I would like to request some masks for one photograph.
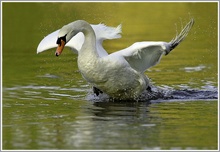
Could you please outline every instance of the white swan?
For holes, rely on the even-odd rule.
[[[116,26],[118,27],[113,27],[105,26],[104,24],[100,24],[94,25],[91,24],[92,27],[95,32],[96,38],[96,45],[99,56],[107,56],[108,54],[104,49],[102,45],[103,40],[110,39],[114,39],[121,38],[121,34],[120,36],[121,30],[121,25]],[[57,46],[56,42],[57,40],[58,34],[60,30],[60,29],[53,32],[42,39],[37,48],[37,53],[40,53],[47,50],[58,47]],[[83,42],[84,44],[84,37],[83,33],[80,32],[69,40],[69,42],[67,42],[65,46],[69,47],[74,53],[79,53],[77,52],[81,49]]]
[[[193,18],[182,30],[176,37],[169,42],[141,42],[135,43],[131,46],[123,50],[110,54],[111,55],[100,56],[97,49],[96,38],[95,33],[93,29],[90,24],[85,21],[81,20],[76,21],[62,27],[58,35],[58,41],[57,39],[58,46],[56,51],[56,55],[60,55],[66,43],[70,41],[72,37],[81,32],[85,35],[85,39],[83,44],[78,54],[78,67],[82,75],[87,81],[100,90],[104,92],[110,96],[114,98],[121,99],[133,99],[138,97],[149,85],[148,78],[143,74],[147,69],[157,64],[161,60],[162,55],[166,55],[172,50],[183,40],[184,40],[194,23]]]

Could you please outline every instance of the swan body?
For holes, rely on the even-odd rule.
[[[102,45],[102,42],[107,39],[114,39],[121,38],[121,34],[120,36],[121,30],[121,25],[119,25],[116,27],[110,27],[106,26],[103,24],[99,24],[95,25],[91,24],[92,27],[95,32],[96,36],[96,45],[99,56],[107,56],[108,54],[105,50]],[[57,46],[56,42],[57,40],[58,34],[60,30],[60,29],[53,32],[42,39],[37,48],[37,53],[40,53],[47,50],[58,47]],[[74,53],[79,53],[77,52],[81,49],[83,42],[84,44],[84,36],[82,32],[80,32],[70,39],[69,41],[65,46],[70,48]]]
[[[182,30],[176,37],[169,42],[139,42],[135,43],[129,47],[117,52],[108,55],[100,56],[100,55],[97,49],[96,36],[95,32],[91,25],[85,21],[81,20],[76,21],[62,27],[58,34],[58,38],[57,42],[58,46],[56,51],[56,55],[60,55],[64,47],[71,39],[73,37],[79,33],[82,32],[84,36],[84,42],[81,48],[78,52],[78,59],[77,61],[79,70],[84,78],[95,87],[104,92],[110,96],[117,99],[134,99],[138,97],[143,92],[147,89],[149,85],[149,81],[147,77],[143,74],[147,69],[157,64],[160,60],[163,55],[167,55],[172,50],[183,40],[184,40],[194,23],[193,18]]]

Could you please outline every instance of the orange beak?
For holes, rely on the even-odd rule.
[[[61,44],[59,44],[56,50],[55,55],[58,56],[62,53],[63,50],[65,45],[65,40],[64,42],[61,38]]]

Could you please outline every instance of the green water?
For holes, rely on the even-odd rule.
[[[79,73],[76,62],[78,56],[72,53],[69,49],[65,49],[59,58],[54,55],[55,49],[44,52],[36,55],[36,50],[39,43],[46,35],[77,19],[83,19],[92,24],[104,23],[110,26],[116,26],[122,23],[122,38],[117,40],[105,41],[104,46],[109,53],[125,48],[138,41],[170,41],[181,28],[192,16],[195,20],[195,24],[185,41],[168,55],[162,58],[160,64],[146,71],[153,84],[166,90],[190,90],[217,91],[218,83],[218,58],[217,3],[200,3],[196,2],[190,3],[122,3],[47,3],[9,3],[3,2],[2,7],[2,69],[2,139],[3,149],[23,149],[27,150],[54,149],[160,149],[218,149],[218,143],[218,100],[211,98],[206,99],[184,98],[172,100],[164,99],[141,102],[104,102],[100,100],[94,102],[91,88]]]

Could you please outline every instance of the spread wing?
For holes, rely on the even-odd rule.
[[[57,41],[59,30],[55,31],[45,37],[44,38],[39,44],[37,49],[37,53],[40,53],[47,50],[52,49],[57,47],[56,41]],[[76,53],[78,53],[78,49],[79,51],[84,41],[84,35],[81,33],[79,33],[73,37],[65,46],[68,47]]]
[[[54,48],[58,47],[57,46],[56,42],[57,40],[59,30],[55,31],[43,38],[39,44],[37,48],[37,53],[40,53],[47,50]]]
[[[108,39],[116,39],[121,37],[120,32],[121,34],[121,25],[114,27],[105,26],[104,24],[100,24],[96,25],[91,25],[95,32],[96,36],[96,40],[97,46],[99,53],[102,56],[108,55],[108,53],[103,49],[102,44],[103,40]],[[57,41],[59,30],[55,31],[43,38],[43,39],[39,44],[37,49],[37,53],[40,53],[47,50],[58,47],[57,46],[56,41]],[[84,35],[80,32],[71,39],[65,46],[66,46],[72,49],[76,54],[81,49],[82,45],[84,42]]]
[[[159,63],[160,60],[163,54],[167,55],[168,54],[184,40],[193,26],[194,24],[194,19],[192,18],[181,31],[178,35],[178,32],[175,38],[174,38],[169,42],[141,42],[135,43],[131,46],[125,49],[118,52],[112,54],[124,56],[124,58],[130,65],[132,67],[136,70],[140,72],[144,72],[145,71],[149,68]]]
[[[166,54],[166,50],[169,50],[169,43],[163,42],[137,42],[139,43],[135,43],[131,46],[125,49],[118,52],[112,54],[123,56],[130,65],[133,68],[137,71],[142,72],[144,72],[149,68],[159,63],[160,59],[161,59],[162,55]]]

